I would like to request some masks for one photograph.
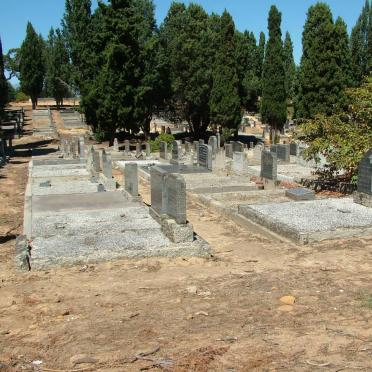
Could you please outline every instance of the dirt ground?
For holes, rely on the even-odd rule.
[[[144,370],[185,371],[372,371],[372,238],[333,241],[305,247],[271,241],[242,228],[199,205],[189,202],[188,217],[196,232],[212,245],[215,255],[209,259],[192,258],[182,259],[155,258],[138,260],[126,259],[81,267],[59,268],[46,271],[16,272],[13,261],[15,237],[22,232],[23,201],[31,147],[39,148],[42,154],[48,152],[49,143],[27,134],[15,143],[16,151],[9,164],[0,170],[0,371],[139,371]]]

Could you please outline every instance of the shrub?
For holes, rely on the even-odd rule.
[[[155,140],[150,140],[149,142],[151,147],[151,151],[154,152],[160,151],[159,150],[160,146],[160,142],[162,142],[163,141],[167,143],[168,149],[169,150],[171,150],[172,144],[175,139],[174,135],[163,133],[158,136],[157,136]]]
[[[30,97],[21,91],[20,91],[16,93],[16,98],[15,98],[17,102],[19,102],[28,101]]]

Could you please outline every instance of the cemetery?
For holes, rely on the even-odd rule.
[[[93,371],[239,372],[244,371],[372,371],[372,336],[370,323],[372,307],[372,61],[370,43],[372,39],[372,0],[356,0],[356,12],[351,12],[346,0],[319,2],[277,2],[269,7],[257,1],[217,4],[207,1],[161,4],[161,0],[57,0],[47,15],[37,0],[31,5],[24,1],[13,21],[12,3],[0,15],[0,97],[0,371],[76,372]],[[46,34],[41,18],[51,27]]]

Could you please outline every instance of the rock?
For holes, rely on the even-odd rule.
[[[293,306],[289,305],[283,305],[279,307],[278,310],[284,312],[291,312],[293,310]]]
[[[62,316],[65,316],[70,315],[70,311],[69,310],[65,310],[62,314]]]
[[[70,363],[74,366],[76,365],[85,363],[90,364],[94,364],[98,362],[98,360],[94,358],[84,354],[79,354],[72,356],[70,359]]]
[[[296,300],[294,296],[287,295],[289,296],[284,296],[280,298],[280,301],[285,304],[288,305],[292,305],[294,304]]]
[[[8,330],[2,330],[4,331],[0,331],[0,335],[6,335],[10,334],[10,331]]]
[[[187,292],[191,294],[197,294],[197,287],[195,286],[188,286],[186,289]]]

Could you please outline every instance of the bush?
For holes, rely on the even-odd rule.
[[[157,136],[155,140],[150,140],[149,142],[151,147],[151,151],[154,152],[160,151],[159,150],[160,146],[160,142],[162,142],[163,141],[167,143],[168,149],[169,150],[171,150],[172,144],[175,139],[174,135],[163,133],[158,136]]]
[[[15,98],[16,102],[19,102],[28,101],[30,97],[21,91],[20,91],[16,93],[16,97]]]
[[[94,137],[96,141],[96,142],[100,143],[104,141],[105,139],[105,133],[102,129],[98,128],[97,129],[95,133],[94,132]]]

